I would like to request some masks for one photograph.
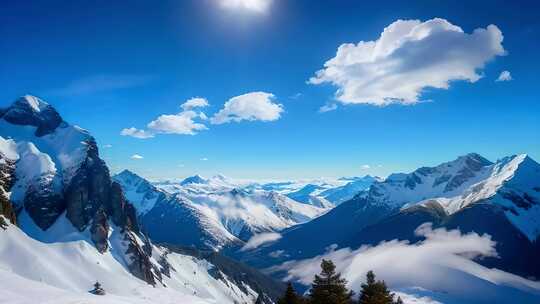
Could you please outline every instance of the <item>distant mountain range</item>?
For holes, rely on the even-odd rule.
[[[468,266],[480,264],[491,269],[492,276],[481,276],[476,268],[465,274],[458,272],[453,278],[466,278],[456,284],[475,284],[504,292],[507,299],[515,291],[512,286],[499,287],[497,278],[509,278],[527,286],[517,293],[528,301],[540,295],[540,284],[532,281],[540,278],[540,164],[526,155],[514,155],[492,162],[477,154],[471,153],[433,167],[422,167],[410,173],[392,174],[384,179],[370,176],[310,181],[289,181],[266,183],[236,182],[221,175],[208,178],[197,175],[182,180],[151,182],[126,169],[112,177],[105,163],[100,157],[95,139],[85,130],[65,122],[52,106],[34,96],[23,96],[8,107],[0,110],[0,280],[4,289],[22,299],[39,297],[50,302],[59,297],[82,303],[94,296],[86,293],[97,279],[109,292],[110,303],[151,303],[158,301],[181,303],[255,303],[273,303],[283,290],[283,284],[251,267],[265,270],[280,269],[274,276],[281,279],[288,265],[318,258],[341,249],[360,252],[369,246],[426,244],[426,240],[416,230],[427,222],[444,237],[473,232],[492,241],[497,254],[476,258]],[[421,291],[421,286],[407,286]],[[477,303],[491,302],[482,298]],[[448,296],[444,290],[439,293]]]
[[[535,257],[540,256],[538,237],[540,233],[540,165],[526,155],[518,155],[504,158],[493,163],[479,155],[472,153],[434,167],[422,167],[409,174],[393,174],[384,180],[374,182],[369,189],[359,193],[352,199],[343,203],[324,215],[309,222],[283,231],[280,239],[268,245],[246,252],[238,252],[236,256],[258,267],[267,267],[288,261],[311,257],[324,253],[330,245],[336,244],[340,248],[346,247],[357,248],[364,244],[377,244],[382,241],[398,239],[416,242],[420,239],[413,233],[416,228],[426,222],[432,222],[435,227],[458,228],[463,232],[488,233],[497,243],[498,258],[483,259],[480,263],[530,277],[540,278],[540,261]]]
[[[129,171],[125,170],[112,178],[122,186],[129,201],[133,203],[143,224],[152,239],[159,242],[164,242],[179,245],[190,245],[200,248],[219,250],[225,247],[234,247],[241,246],[257,233],[278,231],[296,224],[303,223],[326,212],[328,208],[321,208],[297,202],[277,192],[242,188],[222,176],[206,179],[199,176],[189,177],[179,183],[171,182],[163,182],[152,184],[143,178]],[[184,227],[180,231],[177,227]]]

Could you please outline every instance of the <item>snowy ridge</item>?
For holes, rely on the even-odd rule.
[[[253,189],[253,183],[243,184],[237,184],[222,176],[216,176],[209,179],[197,178],[197,180],[205,182],[195,183],[191,182],[185,183],[155,183],[156,187],[175,195],[179,199],[188,202],[203,213],[221,223],[226,230],[242,240],[246,241],[254,234],[263,232],[276,231],[301,223],[308,221],[328,211],[328,206],[322,208],[297,202],[277,192]],[[195,177],[191,177],[186,180],[193,181]]]
[[[222,274],[221,279],[214,278],[211,273],[213,265],[206,261],[175,253],[166,252],[163,248],[152,246],[152,262],[157,265],[167,265],[167,275],[163,274],[163,284],[158,284],[155,288],[134,277],[128,270],[122,254],[124,242],[117,228],[113,229],[110,236],[111,250],[101,254],[82,233],[77,239],[58,241],[51,243],[44,242],[31,238],[15,226],[11,225],[5,230],[0,229],[0,277],[3,282],[10,282],[0,290],[1,299],[11,299],[15,302],[28,303],[37,298],[48,297],[55,303],[73,303],[74,299],[98,303],[154,303],[159,299],[161,303],[253,303],[258,294],[248,286],[239,287]],[[98,298],[87,293],[96,280],[101,282],[108,296]],[[75,260],[78,267],[72,267]],[[19,292],[24,288],[25,293]]]
[[[525,154],[503,158],[494,164],[477,154],[468,154],[450,162],[444,163],[438,166],[421,168],[409,174],[392,174],[384,181],[373,184],[369,191],[364,192],[359,196],[373,204],[380,204],[395,208],[405,209],[418,204],[438,203],[448,214],[453,214],[472,204],[479,202],[488,202],[502,207],[510,221],[532,241],[540,235],[540,169],[540,165]]]

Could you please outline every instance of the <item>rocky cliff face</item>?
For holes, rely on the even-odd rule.
[[[9,107],[0,111],[0,214],[14,223],[16,222],[15,209],[17,213],[26,212],[38,228],[47,231],[62,215],[66,217],[76,229],[82,233],[88,230],[92,240],[98,251],[102,253],[110,249],[109,233],[114,225],[122,234],[129,270],[136,276],[152,285],[156,284],[156,275],[152,271],[153,265],[150,261],[150,253],[144,251],[142,242],[138,242],[139,229],[134,207],[126,200],[121,188],[118,184],[112,181],[106,164],[100,157],[95,139],[84,130],[64,122],[56,110],[51,106],[38,98],[31,96],[25,96],[18,99]]]
[[[16,224],[16,218],[15,211],[8,197],[8,193],[14,183],[13,177],[13,173],[15,166],[14,162],[8,159],[0,152],[0,215],[12,222],[14,224]],[[4,226],[8,223],[4,223],[4,219],[0,217],[0,227]]]

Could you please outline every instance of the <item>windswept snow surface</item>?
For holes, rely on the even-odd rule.
[[[54,241],[49,239],[44,242],[32,238],[16,227],[10,224],[5,231],[0,228],[0,280],[2,284],[0,291],[0,303],[34,303],[38,300],[42,303],[145,303],[252,303],[257,296],[256,292],[247,287],[248,293],[244,292],[228,279],[218,280],[210,275],[213,265],[206,261],[175,253],[168,253],[167,259],[171,266],[171,277],[164,276],[164,286],[158,283],[155,288],[136,278],[126,269],[120,235],[114,227],[110,234],[111,249],[103,254],[99,253],[83,232],[77,240],[73,234],[71,240]],[[95,296],[88,293],[96,279],[100,282],[107,293],[105,296]],[[163,249],[153,246],[154,256],[163,255]],[[59,223],[60,227],[70,223]],[[53,226],[50,234],[55,234]],[[61,234],[60,230],[55,231]]]

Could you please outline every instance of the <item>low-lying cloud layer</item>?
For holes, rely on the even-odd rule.
[[[540,283],[527,280],[518,276],[495,269],[489,269],[473,261],[473,258],[496,257],[495,243],[489,235],[479,235],[475,233],[463,234],[457,230],[433,229],[430,223],[419,226],[414,233],[425,238],[422,242],[411,244],[405,241],[394,240],[382,243],[374,247],[362,247],[356,250],[346,249],[332,250],[323,255],[305,260],[287,262],[269,270],[274,271],[286,271],[287,275],[285,280],[294,280],[306,285],[310,284],[314,275],[320,271],[320,263],[323,258],[334,260],[338,269],[349,282],[349,287],[357,292],[368,270],[373,270],[380,279],[384,279],[392,289],[397,290],[414,287],[423,290],[434,291],[449,298],[473,302],[494,299],[500,300],[522,297],[524,303],[534,295],[540,297]],[[426,297],[424,303],[433,299]]]
[[[416,20],[398,20],[386,27],[377,40],[343,44],[338,48],[336,56],[325,63],[324,68],[308,81],[312,84],[330,83],[338,87],[336,94],[337,101],[347,104],[371,104],[381,106],[392,103],[411,104],[419,102],[419,97],[426,88],[448,89],[451,81],[465,80],[474,83],[482,77],[479,72],[490,59],[506,54],[502,44],[503,34],[496,25],[490,25],[485,28],[477,28],[470,34],[466,33],[458,26],[452,24],[444,19],[436,18],[423,22]]]
[[[242,247],[242,251],[256,248],[266,243],[273,242],[281,238],[281,235],[278,233],[274,233],[271,232],[267,233],[263,233],[257,234],[250,238],[246,244]]]

